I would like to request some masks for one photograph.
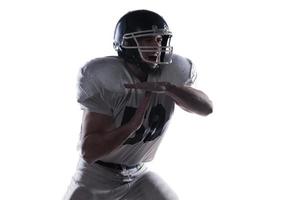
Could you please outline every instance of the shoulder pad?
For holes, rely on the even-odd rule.
[[[162,78],[166,81],[170,82],[176,85],[191,85],[194,81],[196,77],[196,73],[194,69],[193,65],[190,59],[174,54],[172,58],[172,62],[171,64],[163,65],[162,68]]]
[[[114,91],[119,90],[122,85],[122,89],[123,88],[122,81],[124,78],[125,74],[125,70],[123,60],[116,56],[111,56],[107,57],[99,58],[94,59],[89,62],[83,67],[81,68],[80,75],[84,76],[87,78],[97,86],[103,89]]]

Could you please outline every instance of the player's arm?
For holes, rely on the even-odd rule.
[[[192,112],[197,114],[206,116],[207,115],[213,112],[213,108],[211,100],[208,97],[205,93],[189,86],[178,86],[170,84],[169,83],[167,88],[166,86],[166,90],[165,93],[173,99],[180,107],[189,112]]]
[[[109,153],[119,146],[133,133],[140,128],[143,122],[144,116],[149,104],[150,95],[146,95],[145,99],[141,103],[134,115],[129,122],[118,128],[115,128],[113,120],[111,116],[106,115],[94,112],[84,111],[83,115],[82,124],[82,131],[83,137],[81,145],[81,150],[83,159],[89,163],[92,163],[102,156]]]
[[[131,89],[141,89],[147,91],[149,91],[155,93],[161,93],[165,94],[169,96],[182,108],[187,111],[206,116],[207,115],[211,113],[212,113],[213,109],[212,107],[212,103],[204,92],[201,91],[193,88],[189,86],[177,86],[172,84],[168,82],[145,82],[141,83],[129,84],[124,84],[125,87]]]

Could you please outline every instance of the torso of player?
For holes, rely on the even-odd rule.
[[[129,121],[134,114],[137,108],[144,97],[145,92],[141,90],[126,89],[123,84],[128,83],[135,83],[140,82],[138,78],[129,73],[124,65],[123,60],[118,57],[106,57],[93,60],[92,63],[86,65],[83,69],[85,73],[89,73],[90,79],[93,79],[93,83],[101,94],[113,119],[116,127],[121,126]],[[119,147],[114,150],[110,153],[100,158],[101,161],[132,165],[152,160],[164,135],[164,134],[174,110],[174,101],[168,96],[164,94],[152,94],[150,105],[146,113],[143,124],[138,130],[134,133]],[[149,74],[146,81],[151,82],[162,82],[160,81],[170,82],[176,85],[184,85],[191,76],[191,64],[188,59],[174,55],[173,64],[165,65],[161,66],[161,70],[159,73]]]

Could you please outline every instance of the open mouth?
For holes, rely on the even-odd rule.
[[[158,57],[159,56],[154,55],[150,55],[149,57],[148,55],[148,59],[156,61]]]
[[[155,53],[157,54],[152,54],[147,56],[148,59],[152,61],[157,61],[159,58],[159,54]]]

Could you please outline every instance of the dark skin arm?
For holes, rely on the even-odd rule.
[[[201,115],[206,116],[213,112],[212,103],[209,99],[206,94],[201,91],[188,86],[177,86],[167,82],[141,82],[143,83],[128,84],[124,84],[125,87],[131,89],[139,89],[144,90],[149,92],[166,94],[167,95],[171,97],[176,103],[178,105],[185,110],[189,112],[192,112]]]
[[[85,111],[83,115],[82,125],[83,141],[82,139],[81,149],[82,155],[84,160],[90,164],[96,161],[100,157],[104,155],[109,153],[119,146],[132,134],[139,129],[143,122],[144,116],[147,109],[149,105],[150,97],[150,93],[147,93],[145,97],[137,109],[134,115],[129,122],[118,128],[115,128],[113,120],[111,116],[100,114],[98,113]]]

